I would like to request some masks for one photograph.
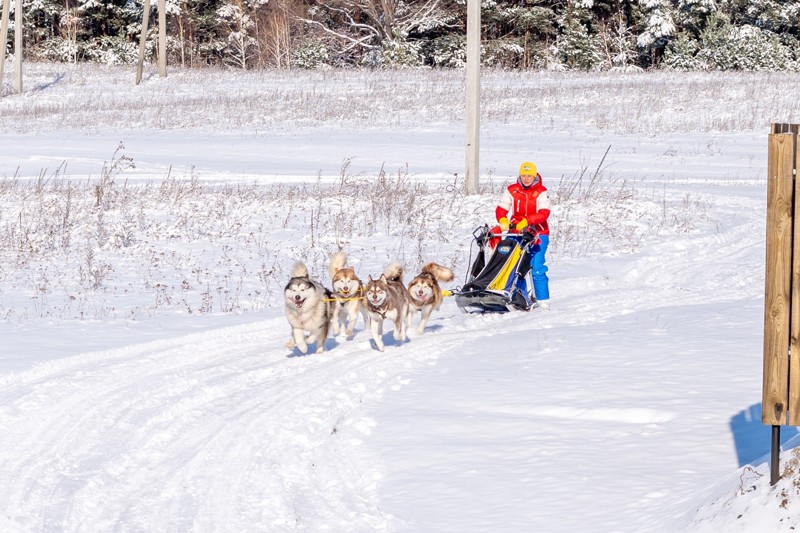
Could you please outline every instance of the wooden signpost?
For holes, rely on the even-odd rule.
[[[772,426],[771,481],[773,485],[779,480],[780,442],[780,425],[800,426],[800,182],[797,178],[797,171],[800,166],[800,152],[798,148],[799,124],[773,124],[768,143],[768,169],[764,325],[764,354],[762,404],[762,423]]]

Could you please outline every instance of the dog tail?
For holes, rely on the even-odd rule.
[[[448,282],[454,280],[454,275],[453,271],[445,267],[433,262],[427,264],[422,267],[422,272],[432,275],[436,280],[440,281],[444,281]]]
[[[330,276],[332,277],[340,270],[345,267],[347,261],[347,257],[344,251],[339,251],[332,256],[328,269]]]
[[[299,261],[294,264],[291,274],[291,277],[308,277],[308,271],[306,265],[302,262]]]
[[[384,273],[387,280],[392,281],[402,282],[402,278],[404,273],[404,269],[402,264],[398,262],[393,262],[389,265],[388,265]]]

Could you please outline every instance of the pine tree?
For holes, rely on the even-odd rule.
[[[574,2],[570,0],[571,9],[568,9],[566,16],[561,21],[561,31],[555,43],[555,56],[566,69],[591,70],[599,65],[602,60],[598,40],[590,34],[587,26],[583,21],[589,17],[587,6],[591,4],[591,0],[586,0]]]
[[[658,65],[667,45],[676,32],[674,9],[668,0],[642,0],[640,3],[646,16],[646,20],[643,31],[638,35],[637,45],[647,53],[647,63],[643,66]]]

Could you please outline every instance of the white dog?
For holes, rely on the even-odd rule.
[[[316,353],[324,352],[324,344],[327,338],[333,309],[335,302],[330,292],[320,284],[310,279],[305,264],[298,262],[294,266],[290,279],[284,290],[285,302],[285,312],[292,329],[291,338],[286,342],[286,347],[293,350],[296,346],[303,354],[307,353],[308,344],[316,344]],[[309,331],[308,337],[304,334]]]

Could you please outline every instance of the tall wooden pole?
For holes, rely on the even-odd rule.
[[[18,93],[21,93],[23,89],[22,78],[22,62],[23,50],[22,39],[23,31],[22,0],[16,0],[15,9],[14,27],[15,41],[14,54],[15,52],[15,87]]]
[[[468,194],[474,194],[478,192],[479,173],[480,103],[480,17],[480,0],[467,0],[467,55],[466,78],[466,189]]]
[[[0,22],[0,94],[2,94],[3,80],[5,62],[7,39],[10,7],[11,0],[3,0],[2,11],[2,18]]]
[[[166,15],[165,0],[158,0],[159,32],[158,44],[159,52],[158,58],[159,70],[159,76],[163,78],[167,76],[166,65]]]
[[[142,76],[143,64],[146,46],[146,40],[149,20],[150,0],[144,0],[143,9],[142,24],[140,37],[136,75],[136,86],[141,82]]]
[[[762,423],[772,426],[770,482],[773,486],[780,480],[780,425],[800,425],[800,182],[797,178],[797,172],[800,167],[800,151],[798,147],[799,124],[772,124],[772,132],[769,136],[767,199],[764,324],[764,356],[762,402]]]

